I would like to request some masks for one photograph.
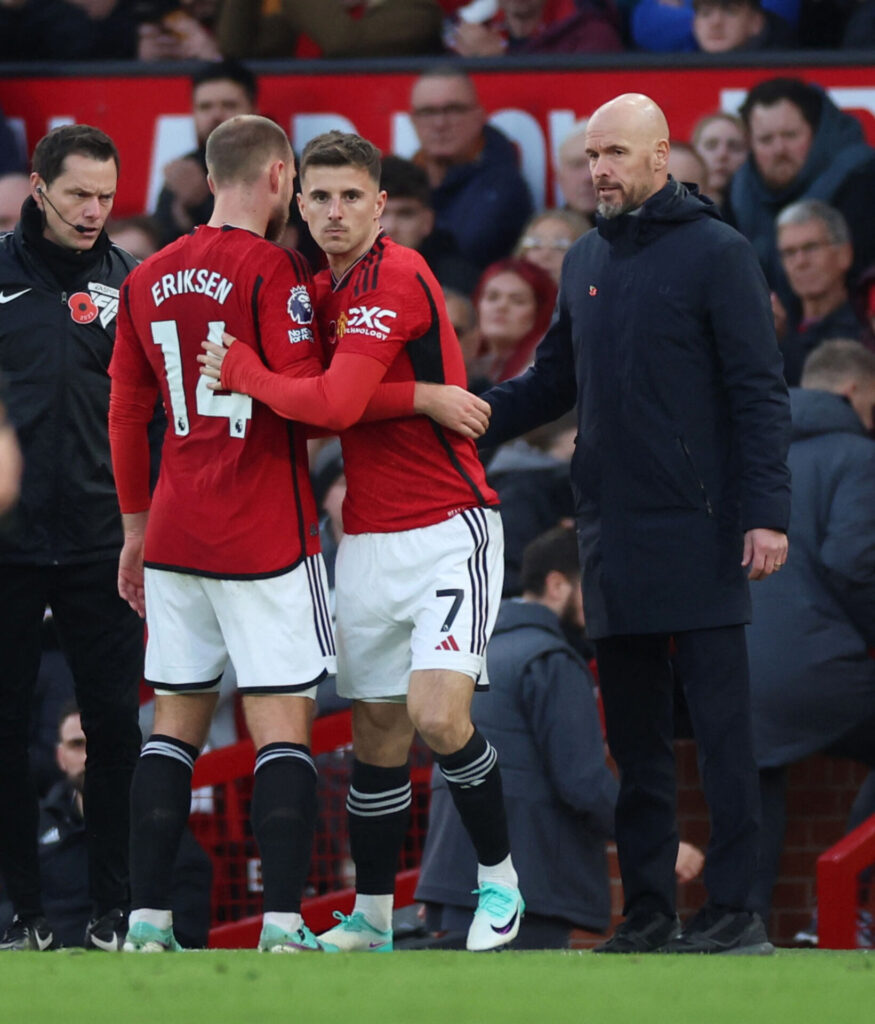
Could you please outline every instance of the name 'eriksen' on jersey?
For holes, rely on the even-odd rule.
[[[202,268],[192,268],[164,275],[151,286],[151,293],[156,307],[161,305],[167,298],[188,293],[203,294],[214,299],[220,304],[224,304],[233,287],[233,283],[219,273]]]

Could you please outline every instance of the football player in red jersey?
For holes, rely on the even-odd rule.
[[[294,159],[284,131],[265,118],[245,114],[225,122],[209,136],[206,156],[216,205],[210,221],[136,267],[123,286],[117,343],[111,366],[110,436],[125,537],[119,568],[119,592],[149,623],[145,678],[156,688],[155,731],[143,748],[133,781],[131,853],[132,909],[124,949],[131,951],[176,950],[170,910],[170,872],[189,811],[192,766],[207,736],[221,676],[229,658],[234,662],[248,727],[257,749],[251,820],[262,859],[265,913],[259,948],[282,953],[322,949],[301,918],[300,901],[309,865],[316,806],[316,772],[309,748],[316,684],[334,668],[335,654],[303,429],[246,396],[213,393],[199,374],[196,358],[205,332],[219,339],[225,326],[252,339],[271,367],[294,376],[321,373],[322,362],[314,329],[311,275],[302,257],[266,240],[284,228],[293,191]],[[169,418],[155,494],[149,495],[146,425],[160,389]]]
[[[348,804],[351,849],[357,872],[355,911],[321,937],[328,948],[371,951],[391,950],[394,875],[408,823],[411,795],[407,757],[415,729],[433,751],[478,854],[479,903],[466,941],[470,950],[487,950],[513,941],[524,908],[510,854],[497,752],[470,723],[470,704],[475,685],[485,685],[485,652],[501,593],[503,539],[496,495],[488,485],[471,437],[479,433],[482,411],[473,395],[460,418],[464,437],[415,412],[416,389],[424,383],[465,385],[464,363],[438,284],[418,252],[396,244],[381,231],[379,220],[387,197],[379,188],[380,151],[359,136],[332,131],[311,141],[303,152],[301,210],[330,267],[317,276],[317,320],[330,349],[328,371],[317,379],[292,380],[269,371],[249,345],[205,343],[202,372],[217,386],[257,397],[281,413],[340,432],[348,487],[343,509],[344,531],[337,562],[338,692],[353,699],[354,762]],[[393,385],[394,419],[359,421],[380,382]],[[388,398],[381,414],[391,415]]]

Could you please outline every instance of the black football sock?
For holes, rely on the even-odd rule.
[[[498,766],[496,749],[476,730],[463,748],[448,755],[435,754],[435,758],[445,779],[459,814],[476,850],[479,864],[486,866],[498,865],[510,854],[510,847],[501,778]]]
[[[309,870],[316,817],[316,768],[307,746],[284,742],[275,742],[260,748],[257,754],[250,817],[252,828],[261,856],[265,912],[298,913]]]
[[[172,873],[182,835],[189,817],[191,802],[191,775],[199,749],[176,738],[154,733],[144,746],[135,770],[131,791],[131,839],[130,862],[132,908],[170,909]]]
[[[411,791],[409,763],[399,767],[383,767],[367,764],[354,759],[347,803],[351,855],[356,867],[356,893],[368,895],[381,895],[394,894],[395,879],[400,853],[410,823]]]

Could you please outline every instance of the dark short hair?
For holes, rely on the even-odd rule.
[[[234,59],[227,59],[217,62],[208,62],[191,76],[192,92],[202,84],[218,81],[231,81],[240,86],[246,93],[253,107],[256,101],[258,89],[256,76],[244,65]]]
[[[309,167],[314,166],[340,167],[351,166],[364,169],[376,184],[381,182],[381,151],[368,140],[356,134],[332,130],[313,138],[305,147],[301,156],[300,177],[304,177]]]
[[[548,574],[554,571],[560,573],[570,580],[576,579],[580,573],[576,532],[572,527],[558,526],[542,534],[526,546],[523,553],[520,580],[523,592],[530,592],[539,596],[543,595]]]
[[[162,229],[160,223],[152,216],[145,213],[123,218],[114,218],[107,222],[106,229],[108,235],[112,238],[113,233],[128,229],[137,230],[146,235],[156,251],[162,247]]]
[[[70,717],[76,715],[80,715],[80,709],[75,700],[70,699],[64,702],[58,715],[57,724],[58,734],[60,735],[61,728],[66,720]]]
[[[425,170],[411,161],[389,153],[382,158],[380,189],[385,190],[389,199],[414,199],[431,210],[432,206],[431,189]]]
[[[101,130],[90,125],[76,124],[57,127],[44,136],[37,144],[33,152],[32,169],[49,186],[64,170],[64,162],[67,156],[74,154],[83,155],[102,162],[113,160],[118,174],[120,167],[120,161],[117,149],[112,139]]]
[[[248,114],[233,117],[216,127],[210,134],[206,143],[206,161],[209,172],[215,184],[220,186],[235,182],[245,182],[254,181],[262,171],[266,163],[275,158],[289,161],[292,157],[291,145],[283,129],[273,121],[260,115]]]
[[[751,89],[739,109],[739,113],[748,129],[752,111],[755,106],[771,107],[784,100],[794,104],[813,131],[816,131],[820,121],[823,103],[823,94],[820,90],[798,78],[778,77],[760,82]]]

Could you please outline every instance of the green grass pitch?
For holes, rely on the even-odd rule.
[[[0,1021],[27,1024],[315,1024],[517,1024],[862,1024],[875,1018],[875,955],[864,952],[780,951],[774,957],[601,957],[588,953],[511,953],[477,955],[451,952],[399,952],[389,955],[262,955],[246,951],[222,951],[168,955],[110,955],[69,951],[50,954],[5,954],[0,961]]]

